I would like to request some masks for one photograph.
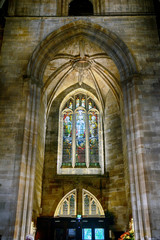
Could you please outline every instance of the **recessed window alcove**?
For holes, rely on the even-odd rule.
[[[80,175],[87,174],[103,174],[104,172],[103,146],[102,127],[102,112],[100,104],[96,97],[92,94],[86,91],[81,89],[82,90],[77,90],[68,94],[62,102],[60,107],[59,118],[59,133],[58,150],[57,173],[60,174],[76,174]]]

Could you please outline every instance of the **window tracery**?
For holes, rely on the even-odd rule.
[[[78,93],[69,98],[60,112],[60,125],[59,136],[60,142],[59,146],[58,155],[57,174],[96,174],[103,173],[103,145],[102,134],[100,134],[102,131],[102,125],[100,113],[99,109],[97,105],[92,98],[87,95],[83,93]],[[78,168],[83,169],[79,171]],[[86,172],[85,167],[87,170]]]
[[[76,191],[74,188],[74,190],[70,192],[66,195],[62,199],[58,205],[56,210],[55,212],[55,216],[69,216],[76,215]]]
[[[63,197],[61,201],[59,203],[57,207],[54,215],[55,217],[60,216],[58,217],[72,216],[77,215],[77,193],[76,189],[74,189]],[[100,203],[96,197],[88,191],[84,189],[82,191],[82,215],[85,216],[104,216],[104,211]]]
[[[84,189],[83,188],[82,195],[82,207],[83,207],[82,211],[82,215],[89,216],[87,215],[96,216],[104,215],[104,212],[102,207],[100,203],[93,194],[92,194],[88,191]]]

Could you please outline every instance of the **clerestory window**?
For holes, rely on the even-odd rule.
[[[103,154],[102,127],[100,110],[92,97],[85,94],[82,92],[73,95],[66,101],[62,108],[60,112],[60,123],[59,146],[58,171],[59,174],[96,174],[103,173]]]

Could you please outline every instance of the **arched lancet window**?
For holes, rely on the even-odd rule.
[[[104,216],[104,211],[100,203],[95,196],[88,191],[84,189],[82,191],[82,215],[85,216],[91,215],[92,216]]]
[[[54,215],[55,217],[58,216],[71,216],[76,215],[76,191],[75,189],[73,190],[66,195],[62,199],[59,203],[57,207]]]
[[[60,174],[103,174],[104,169],[103,164],[103,149],[102,126],[102,119],[99,107],[97,105],[98,101],[93,99],[94,97],[89,96],[83,92],[79,92],[72,95],[63,103],[60,112],[59,142],[58,156],[57,173]]]
[[[77,215],[77,194],[76,189],[74,189],[63,197],[62,199],[59,203],[56,209],[54,216],[57,217],[73,216]],[[84,189],[82,191],[82,215],[85,216],[94,216],[99,217],[104,216],[104,211],[100,203],[96,197],[88,191]],[[79,201],[81,201],[80,198]]]
[[[69,5],[69,14],[67,15],[72,16],[84,16],[93,15],[93,7],[92,3],[88,0],[73,0]]]

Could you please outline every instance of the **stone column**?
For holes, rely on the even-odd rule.
[[[134,221],[135,237],[136,240],[143,239],[151,239],[151,228],[150,224],[149,213],[146,184],[145,167],[145,161],[143,135],[143,124],[141,116],[141,107],[140,103],[141,93],[139,86],[141,83],[141,77],[137,75],[122,83],[124,99],[124,104],[126,127],[126,134],[128,158],[129,171],[130,181],[130,185],[132,208],[132,212]]]
[[[22,150],[22,155],[20,168],[19,181],[19,188],[17,200],[16,218],[14,234],[14,240],[24,240],[26,235],[30,233],[31,222],[32,214],[33,196],[34,188],[35,168],[36,160],[37,135],[37,129],[39,113],[40,99],[41,91],[40,87],[36,82],[32,81],[30,84],[30,86],[27,98],[26,109],[26,114],[24,130],[24,134]]]

